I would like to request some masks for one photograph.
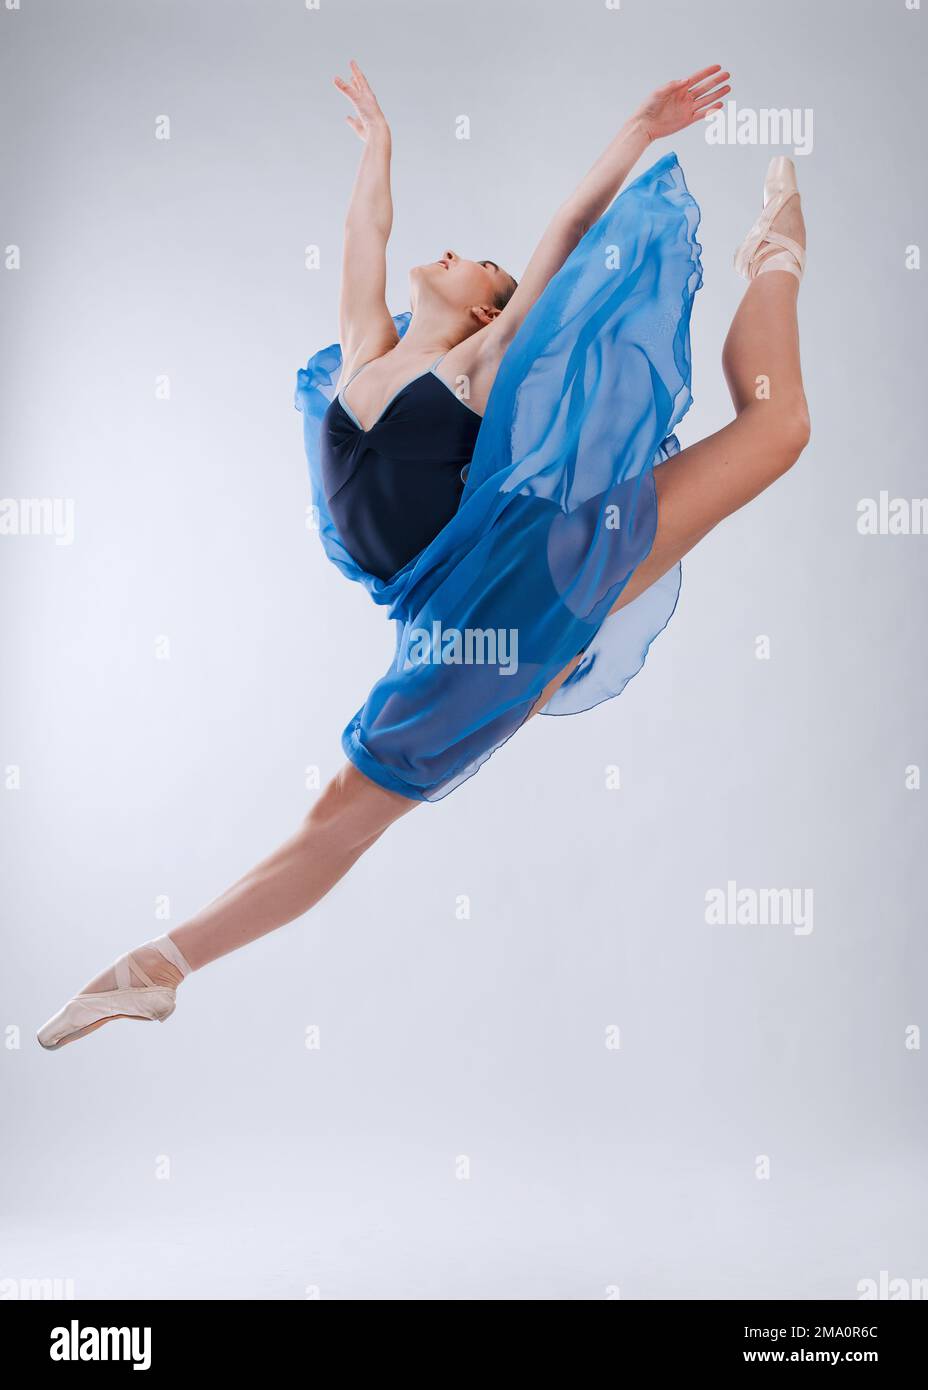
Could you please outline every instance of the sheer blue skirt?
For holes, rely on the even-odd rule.
[[[318,438],[342,366],[338,345],[321,350],[298,374],[296,405],[304,415],[304,436],[319,531],[327,555],[348,577],[362,583],[396,623],[395,657],[343,733],[344,752],[360,771],[387,790],[418,800],[438,800],[473,773],[527,718],[547,684],[582,651],[580,662],[541,713],[579,713],[620,692],[643,665],[650,644],[671,618],[680,587],[679,565],[612,616],[609,612],[651,547],[658,527],[654,467],[679,449],[673,431],[691,403],[690,313],[702,276],[696,232],[700,214],[674,154],[663,158],[625,190],[582,240],[535,304],[505,354],[490,395],[458,512],[423,551],[387,581],[365,573],[348,554],[328,514],[322,485]],[[405,314],[394,320],[401,334],[410,320]]]

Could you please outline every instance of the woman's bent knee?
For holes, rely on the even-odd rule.
[[[797,461],[809,442],[811,429],[808,408],[804,398],[778,408],[774,417],[767,415],[762,422],[769,450],[771,482],[786,473]]]
[[[811,432],[811,423],[807,404],[804,397],[790,409],[786,427],[788,438],[789,451],[794,455],[793,461],[797,460],[809,443]]]

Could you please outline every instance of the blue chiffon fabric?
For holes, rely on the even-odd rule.
[[[296,405],[302,412],[314,504],[324,551],[346,576],[361,583],[397,624],[395,657],[341,736],[345,753],[361,772],[384,788],[416,800],[438,800],[467,778],[526,720],[546,686],[581,651],[582,659],[541,713],[575,714],[618,694],[643,665],[649,646],[671,617],[681,585],[679,565],[616,613],[609,613],[630,576],[650,551],[658,522],[653,468],[680,448],[672,432],[691,404],[690,313],[702,275],[696,232],[700,214],[675,155],[669,154],[633,182],[591,228],[533,306],[506,352],[491,392],[458,511],[427,547],[387,581],[365,573],[351,558],[331,521],[321,483],[319,431],[342,366],[337,344],[317,352],[298,374]],[[401,335],[409,323],[409,314],[394,319]]]

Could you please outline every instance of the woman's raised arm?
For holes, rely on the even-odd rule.
[[[352,103],[356,112],[346,119],[365,145],[346,216],[340,299],[340,334],[344,371],[352,372],[356,366],[388,351],[398,339],[386,302],[386,247],[392,227],[393,211],[390,181],[391,135],[389,126],[367,81],[355,61],[351,61],[351,82],[334,77],[334,84]]]
[[[504,350],[536,300],[587,231],[612,202],[639,157],[654,139],[674,133],[700,120],[721,105],[721,99],[732,89],[724,84],[730,75],[715,64],[682,80],[672,82],[654,92],[627,121],[572,194],[558,210],[536,248],[510,302],[481,336],[495,351]]]

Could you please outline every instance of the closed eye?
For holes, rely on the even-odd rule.
[[[483,260],[478,263],[486,268],[492,267],[495,271],[499,271],[499,266],[491,260]]]

